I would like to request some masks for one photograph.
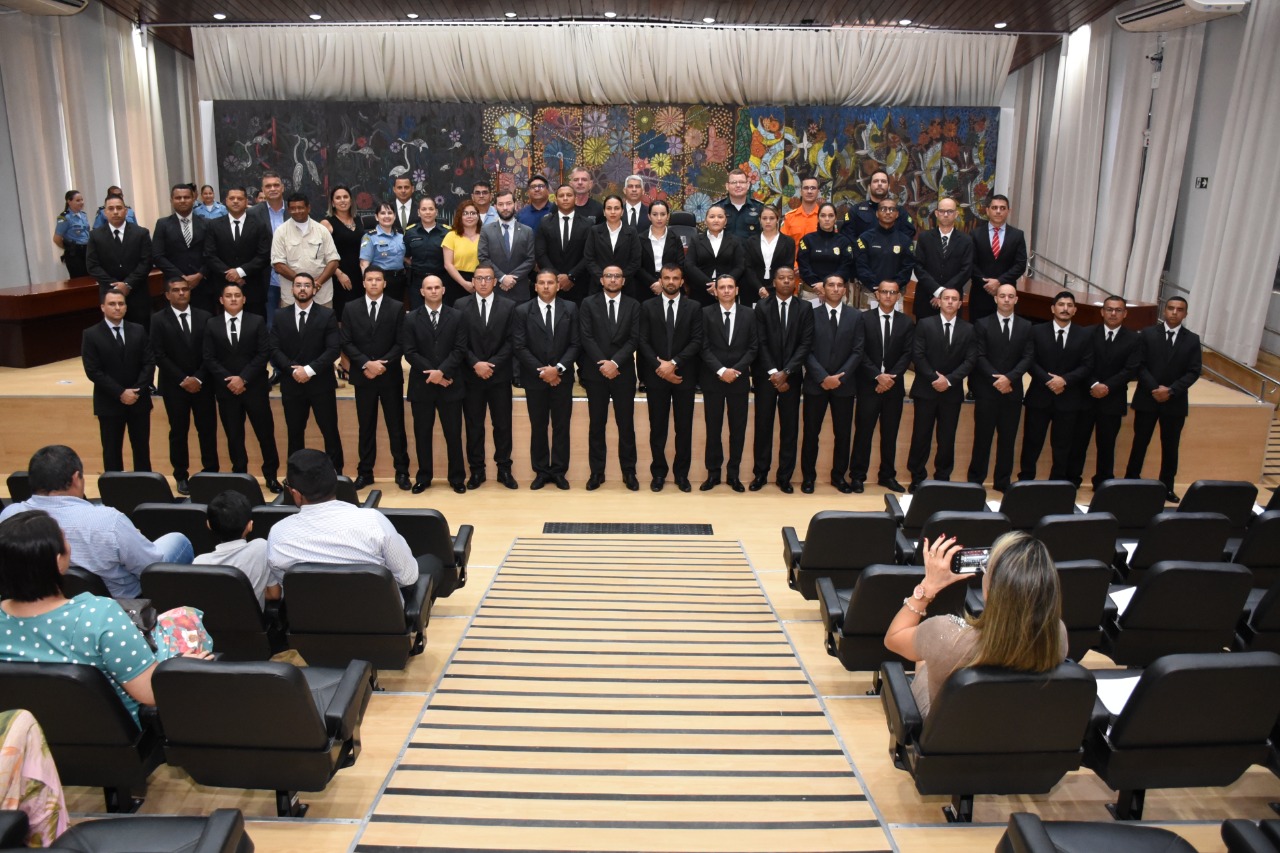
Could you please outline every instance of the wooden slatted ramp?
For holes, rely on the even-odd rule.
[[[885,851],[891,846],[739,544],[707,537],[540,536],[517,540],[475,617],[354,849],[371,853],[396,850],[574,851]]]

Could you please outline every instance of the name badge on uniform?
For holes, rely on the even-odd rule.
[[[838,246],[834,247],[833,248],[833,254],[838,255],[840,254],[840,249]]]
[[[895,254],[899,254],[900,252],[901,247],[900,246],[895,244],[893,247],[893,253]]]

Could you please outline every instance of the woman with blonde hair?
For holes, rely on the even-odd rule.
[[[904,602],[885,635],[885,645],[891,651],[918,664],[911,689],[923,716],[928,714],[931,702],[949,676],[961,667],[989,666],[1034,673],[1051,671],[1066,658],[1067,632],[1061,620],[1061,593],[1056,569],[1045,545],[1024,532],[1011,532],[997,539],[981,579],[986,606],[978,617],[949,615],[927,618],[927,606],[942,589],[971,575],[951,572],[952,559],[961,548],[954,537],[939,536],[931,543],[925,539],[925,579]]]

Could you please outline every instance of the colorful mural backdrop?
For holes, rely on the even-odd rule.
[[[555,186],[580,165],[594,175],[596,195],[618,193],[627,175],[638,174],[644,179],[646,200],[666,200],[674,210],[689,210],[700,223],[711,203],[724,196],[727,171],[739,166],[750,174],[756,197],[786,209],[797,205],[801,179],[818,177],[823,197],[844,206],[864,199],[870,174],[880,168],[890,173],[891,191],[924,228],[940,193],[958,198],[966,227],[977,222],[994,177],[999,112],[997,108],[768,106],[746,107],[683,105],[592,106],[439,104],[414,102],[327,102],[221,101],[214,103],[220,187],[258,183],[262,171],[272,169],[283,175],[287,188],[308,193],[316,210],[323,210],[331,186],[349,185],[361,211],[371,211],[377,200],[388,196],[395,177],[409,176],[417,193],[433,196],[447,215],[481,178],[520,193],[532,174],[544,173]]]

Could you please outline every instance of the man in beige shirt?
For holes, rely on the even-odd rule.
[[[310,217],[310,202],[305,194],[296,192],[289,196],[287,204],[290,220],[274,231],[271,250],[271,260],[273,267],[283,281],[287,281],[290,285],[281,287],[281,306],[293,305],[292,281],[298,274],[305,273],[313,277],[317,288],[315,303],[328,307],[332,306],[333,291],[332,277],[338,267],[340,258],[330,232]]]

